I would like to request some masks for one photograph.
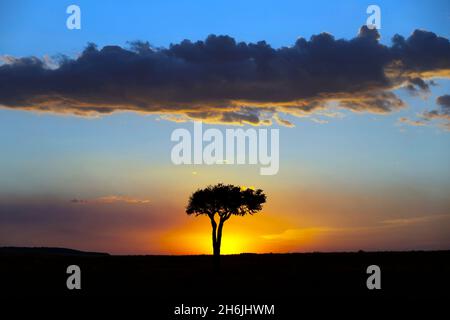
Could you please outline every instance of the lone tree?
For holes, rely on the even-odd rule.
[[[262,209],[262,204],[266,202],[266,196],[261,189],[254,190],[249,188],[242,188],[238,186],[230,185],[225,185],[219,182],[219,184],[195,191],[190,197],[186,212],[189,215],[195,214],[195,216],[206,215],[210,218],[212,229],[212,235],[213,253],[217,262],[219,258],[223,226],[225,222],[233,215],[243,216],[247,214],[252,215]],[[216,214],[219,218],[218,225],[216,219]]]

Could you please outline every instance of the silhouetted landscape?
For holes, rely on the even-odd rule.
[[[216,299],[242,298],[263,299],[274,301],[295,297],[346,296],[360,297],[405,298],[416,299],[445,297],[450,283],[450,251],[376,252],[334,253],[249,254],[227,255],[221,257],[221,268],[219,272],[214,271],[212,257],[208,255],[184,256],[118,256],[57,248],[0,248],[0,270],[3,294],[13,295],[121,295],[138,295],[173,301],[177,299],[202,299],[207,302]],[[82,290],[71,290],[66,289],[66,267],[73,264],[81,267]],[[368,290],[366,286],[366,267],[374,263],[381,268],[381,290]]]

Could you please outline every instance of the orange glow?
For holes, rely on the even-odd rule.
[[[265,234],[279,233],[283,232],[288,225],[287,221],[262,213],[254,216],[238,217],[233,217],[228,221],[224,225],[221,249],[221,254],[235,254],[251,252],[253,253],[274,252],[278,252],[276,246],[270,246],[276,242],[264,238]],[[186,217],[185,223],[171,230],[163,236],[161,246],[172,254],[212,254],[212,249],[211,226],[208,217],[198,216],[200,217]]]
[[[337,191],[327,188],[326,197],[316,188],[303,189],[300,193],[287,187],[277,186],[277,190],[255,183],[268,193],[269,199],[262,211],[252,216],[233,216],[224,224],[221,250],[221,254],[303,252],[320,251],[332,251],[379,250],[384,248],[405,249],[413,249],[419,235],[423,234],[423,240],[430,234],[424,231],[437,232],[442,239],[446,237],[441,226],[449,223],[449,216],[435,215],[433,219],[427,216],[416,214],[414,218],[408,218],[405,214],[400,220],[395,214],[386,219],[376,204],[383,202],[393,208],[397,208],[399,202],[406,198],[401,194],[397,193],[394,200],[375,193],[367,197],[356,191]],[[117,229],[108,237],[95,241],[95,248],[91,242],[82,241],[72,242],[67,246],[88,250],[116,253],[189,255],[190,254],[212,254],[211,224],[207,216],[188,216],[185,212],[184,205],[193,187],[189,187],[163,194],[149,204],[132,204],[122,201],[113,207],[117,209],[119,205],[129,210],[134,209],[136,217],[144,217],[149,210],[153,216],[165,222],[160,225],[155,224],[139,225],[129,229]],[[80,211],[94,204],[79,206]],[[174,192],[181,196],[168,199]],[[242,183],[243,186],[252,187],[253,183]],[[440,248],[438,244],[431,244],[430,248]],[[95,203],[96,208],[107,204]],[[195,179],[203,177],[199,172]],[[208,183],[200,182],[199,187]],[[187,172],[192,176],[192,170]],[[141,196],[136,198],[147,199]]]
[[[207,230],[204,232],[189,233],[189,232],[172,235],[169,240],[170,252],[173,254],[212,254],[212,243],[211,236]],[[225,233],[222,239],[221,250],[221,254],[237,254],[245,252],[254,252],[258,249],[255,247],[244,233],[239,234],[227,235]]]

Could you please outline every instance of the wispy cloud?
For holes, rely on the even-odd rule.
[[[337,228],[326,227],[310,227],[306,228],[289,229],[285,230],[281,233],[277,234],[271,234],[263,235],[262,238],[269,240],[284,240],[303,239],[311,237],[311,236],[323,233],[334,232],[342,229]]]
[[[151,200],[126,196],[114,195],[107,195],[109,196],[105,196],[97,198],[87,200],[85,199],[72,199],[71,202],[77,204],[98,203],[106,203],[104,204],[119,202],[130,204],[149,204]]]
[[[425,121],[421,120],[412,120],[408,118],[404,117],[402,117],[398,119],[398,122],[401,123],[413,126],[425,126],[428,124]]]
[[[427,222],[450,218],[450,214],[445,214],[443,215],[436,215],[424,216],[408,217],[404,218],[390,219],[382,221],[382,223],[388,226],[404,226],[414,224],[426,223]]]
[[[311,118],[312,121],[319,124],[325,124],[329,122],[328,120],[321,119],[315,118]]]
[[[414,126],[418,126],[435,125],[440,128],[446,130],[450,130],[450,95],[444,95],[437,97],[436,102],[437,108],[430,111],[426,111],[418,115],[421,118],[417,120],[412,120],[404,117],[399,119],[399,122]]]
[[[439,215],[420,216],[391,219],[381,221],[379,224],[372,226],[346,227],[321,226],[289,229],[277,234],[271,234],[263,235],[262,238],[269,240],[303,240],[315,237],[326,235],[337,237],[340,235],[360,234],[371,233],[383,230],[421,224],[438,221],[450,218],[450,214]]]

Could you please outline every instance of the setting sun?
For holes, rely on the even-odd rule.
[[[250,245],[248,241],[246,240],[244,235],[236,234],[229,234],[222,240],[222,244],[221,253],[224,254],[238,254],[248,252],[253,252]]]
[[[212,254],[211,241],[211,237],[209,232],[199,232],[197,233],[191,233],[179,234],[175,233],[171,236],[167,237],[168,241],[168,245],[171,249],[171,253],[184,255],[185,254]],[[224,237],[221,246],[221,254],[237,254],[249,252],[256,252],[252,250],[251,242],[245,235],[246,234],[232,233],[227,233],[224,230]]]

